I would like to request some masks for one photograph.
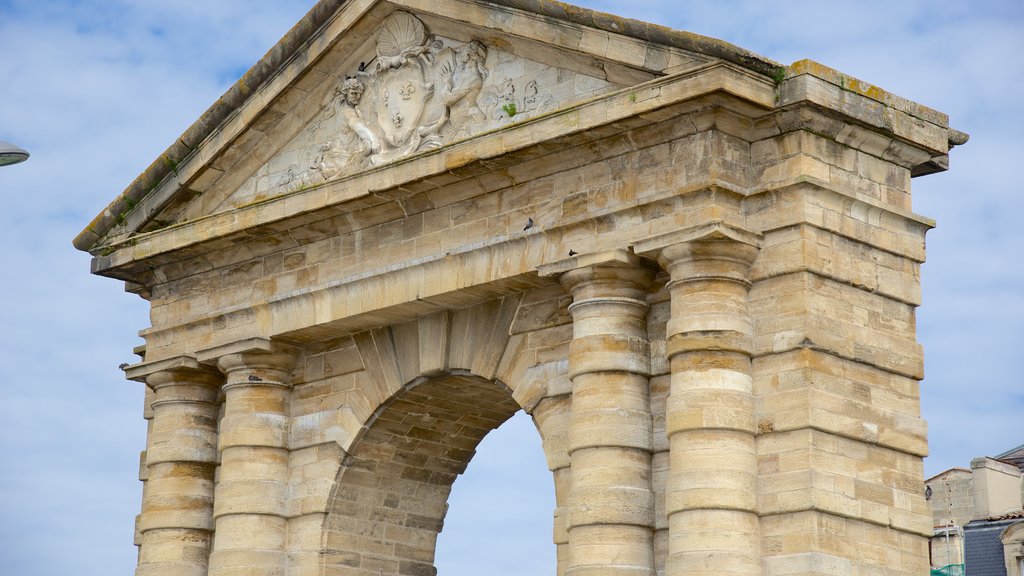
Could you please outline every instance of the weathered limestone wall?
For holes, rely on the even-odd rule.
[[[906,217],[910,170],[799,129],[748,143],[731,112],[700,111],[665,125],[641,128],[586,146],[609,159],[547,175],[581,150],[549,155],[520,170],[542,177],[508,186],[516,167],[490,175],[492,192],[481,181],[401,195],[364,210],[365,218],[396,219],[351,230],[361,217],[348,214],[301,227],[306,243],[153,286],[153,328],[146,332],[151,356],[187,343],[201,347],[256,331],[260,333],[317,321],[316,298],[299,290],[342,275],[355,278],[394,269],[379,292],[364,291],[362,309],[372,309],[419,270],[396,265],[466,246],[494,245],[485,258],[469,253],[444,270],[464,278],[439,276],[433,294],[493,274],[515,276],[576,249],[600,250],[636,243],[651,230],[693,229],[710,220],[758,229],[761,246],[747,248],[751,268],[722,311],[745,307],[738,331],[748,336],[742,352],[713,352],[709,358],[665,351],[665,336],[672,318],[719,317],[707,295],[718,292],[712,280],[680,285],[680,309],[673,313],[667,289],[645,295],[651,306],[645,337],[655,342],[644,356],[638,393],[654,423],[623,430],[653,430],[641,444],[643,469],[659,505],[648,510],[651,566],[661,572],[666,558],[685,558],[670,542],[672,507],[680,508],[680,544],[702,554],[730,526],[745,537],[722,554],[749,556],[749,573],[756,572],[763,551],[765,574],[787,574],[785,566],[851,565],[854,557],[864,564],[913,572],[923,554],[919,536],[931,531],[919,484],[925,432],[916,410],[921,358],[914,338],[913,309],[919,299],[917,280],[926,223]],[[347,450],[381,406],[412,377],[470,367],[468,351],[448,347],[462,362],[412,357],[368,359],[366,350],[380,351],[379,339],[414,350],[447,335],[451,322],[469,323],[457,313],[437,312],[384,330],[347,336],[329,324],[288,340],[306,345],[288,400],[289,473],[287,519],[290,554],[315,571],[326,517],[329,550],[340,549],[330,515],[351,489],[328,496]],[[572,541],[571,493],[586,491],[573,482],[568,442],[574,428],[565,359],[572,336],[568,294],[551,284],[527,292],[514,304],[492,304],[479,317],[489,317],[502,307],[518,349],[520,372],[537,371],[544,380],[532,403],[559,491],[555,538],[561,549]],[[693,398],[671,381],[703,381],[706,366],[735,366],[745,392],[743,425],[719,439],[701,430],[677,435],[667,403],[685,407],[725,402],[720,392]],[[714,488],[716,500],[731,481],[721,474],[739,465],[735,501],[723,502],[719,520],[683,495],[664,500],[671,482]],[[425,536],[419,552],[402,561],[390,547],[333,560],[373,571],[432,559],[432,536]],[[246,303],[292,301],[286,309],[302,313],[276,318]],[[237,259],[252,249],[245,245],[210,256]],[[749,197],[724,187],[749,187],[755,181],[763,187]],[[385,324],[410,312],[384,312],[373,320]],[[669,450],[673,436],[679,443],[675,473]],[[737,452],[725,450],[724,438],[735,438]],[[531,217],[542,230],[520,230]],[[679,376],[670,376],[669,360],[681,366]],[[707,540],[695,538],[702,525],[710,528]],[[509,375],[503,382],[517,390],[521,382]],[[661,251],[670,268],[679,256]],[[284,242],[300,243],[295,228]],[[736,516],[743,501],[749,521]],[[637,542],[636,534],[623,533],[623,542]],[[709,468],[686,472],[696,461]],[[583,432],[585,438],[607,436],[599,432]],[[519,289],[544,281],[521,281]],[[562,554],[567,571],[576,565]],[[838,536],[822,541],[822,530]]]
[[[930,480],[928,484],[932,489],[932,495],[930,500],[935,526],[944,526],[954,524],[962,526],[974,518],[973,479],[971,471],[964,469],[952,469]]]
[[[168,280],[151,288],[153,328],[145,331],[149,357],[160,355],[164,347],[175,348],[180,341],[210,343],[264,328],[259,322],[273,322],[272,333],[283,333],[317,322],[316,318],[291,314],[303,298],[313,298],[311,286],[350,292],[331,299],[328,318],[385,307],[389,301],[406,302],[410,295],[376,290],[381,277],[400,277],[420,270],[388,270],[418,261],[423,269],[421,298],[504,278],[526,275],[546,261],[564,258],[570,250],[601,250],[627,244],[659,228],[686,228],[717,216],[727,204],[737,221],[741,195],[724,190],[706,190],[711,184],[746,186],[750,171],[727,158],[731,147],[744,147],[742,141],[709,127],[735,121],[728,112],[711,110],[687,115],[659,125],[641,127],[442,186],[425,182],[379,193],[352,203],[350,212],[310,222],[236,246],[167,266],[161,271]],[[516,278],[523,288],[539,283],[537,279]],[[434,271],[457,270],[451,277],[434,277]],[[263,302],[269,303],[271,318],[260,317]],[[522,230],[531,218],[537,227]],[[397,281],[397,286],[421,286]]]
[[[951,564],[962,564],[964,560],[963,534],[962,529],[974,516],[973,481],[971,470],[963,469],[951,469],[927,481],[927,485],[931,490],[930,504],[935,532],[929,543],[931,563],[933,567],[941,567]]]
[[[917,381],[923,376],[921,351],[914,337],[914,309],[920,301],[918,277],[927,222],[908,217],[910,168],[878,157],[881,147],[865,151],[815,135],[826,130],[827,118],[810,116],[808,130],[759,143],[767,164],[798,164],[813,175],[808,182],[774,189],[755,201],[751,215],[764,233],[764,247],[752,271],[750,305],[754,319],[754,384],[759,406],[757,418],[761,524],[766,574],[816,573],[882,569],[896,573],[921,573],[927,554],[925,536],[931,533],[930,512],[921,494],[922,458],[926,453],[925,428],[919,417]],[[838,141],[848,128],[836,132]],[[802,222],[789,219],[800,213]]]
[[[616,33],[603,32],[630,66],[580,48],[559,63],[608,81],[587,97],[428,148],[407,150],[394,132],[354,170],[309,186],[236,190],[279,157],[295,158],[301,123],[331,118],[314,98],[295,96],[291,118],[278,134],[268,120],[288,99],[274,99],[267,114],[244,106],[238,121],[262,128],[230,145],[220,132],[201,150],[216,178],[130,216],[125,222],[174,213],[185,217],[167,228],[120,229],[94,253],[96,271],[126,280],[152,304],[143,362],[127,369],[129,377],[146,383],[150,431],[140,475],[146,486],[137,531],[140,575],[429,575],[452,481],[468,464],[480,439],[520,409],[534,417],[556,490],[552,532],[560,575],[918,575],[927,569],[932,522],[922,483],[927,430],[918,410],[923,355],[914,335],[925,234],[933,223],[912,213],[911,176],[943,169],[952,134],[945,116],[810,62],[799,62],[771,77],[744,53],[725,60],[635,39],[615,45]],[[476,2],[469,33],[442,16],[420,15],[447,38],[435,46],[416,28],[417,42],[394,54],[365,39],[343,41],[339,63],[368,53],[386,64],[367,77],[368,91],[414,87],[393,80],[413,58],[422,68],[482,37],[513,71],[517,57],[554,55],[573,26]],[[369,2],[342,9],[337,20],[363,35],[390,21],[393,6]],[[297,90],[326,92],[332,82],[288,69]],[[348,96],[332,103],[353,125],[369,106]],[[509,34],[503,25],[527,35],[500,42],[482,32]],[[441,137],[437,123],[419,126],[427,137]]]

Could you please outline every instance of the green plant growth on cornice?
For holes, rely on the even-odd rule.
[[[779,66],[774,69],[773,73],[772,78],[777,87],[779,85],[785,80],[786,74],[786,67]]]
[[[174,173],[177,177],[178,173],[178,168],[179,164],[174,160],[165,154],[163,157],[165,163],[169,167],[170,171]]]
[[[134,238],[130,238],[123,242],[120,246],[108,245],[104,247],[99,251],[99,255],[103,258],[112,254],[122,247],[132,247],[136,246],[138,241]]]
[[[115,220],[117,225],[123,224],[127,218],[128,214],[134,209],[138,202],[130,197],[125,197],[124,202],[124,208],[117,216]]]
[[[514,117],[517,112],[517,108],[515,102],[509,102],[505,104],[500,108],[510,117]]]

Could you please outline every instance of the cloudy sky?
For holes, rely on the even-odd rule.
[[[4,260],[0,297],[0,573],[23,576],[131,574],[135,561],[131,524],[139,507],[138,452],[145,445],[139,385],[123,380],[117,364],[132,361],[137,331],[148,326],[146,302],[123,291],[119,282],[89,275],[89,257],[72,249],[70,240],[307,11],[313,0],[0,0],[0,140],[14,142],[33,153],[28,163],[0,169],[0,240]],[[1024,444],[1024,379],[1021,374],[1024,340],[1024,196],[1014,168],[1024,165],[1024,59],[1024,12],[1019,0],[958,2],[929,0],[818,2],[633,0],[578,2],[589,7],[723,39],[786,64],[807,57],[949,114],[953,126],[971,134],[971,142],[953,152],[951,172],[914,180],[915,211],[939,221],[928,237],[928,261],[923,270],[924,305],[918,312],[919,338],[926,350],[926,378],[922,383],[922,410],[930,425],[931,455],[925,462],[928,475]],[[497,557],[510,559],[504,575],[553,573],[550,534],[551,484],[528,421],[519,418],[491,435],[456,488],[439,555],[440,576],[460,576]],[[486,509],[487,493],[500,494],[498,509]],[[526,477],[508,472],[516,466],[538,471]]]

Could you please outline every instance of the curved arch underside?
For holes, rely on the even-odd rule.
[[[450,374],[411,383],[381,407],[343,461],[329,504],[321,558],[325,576],[377,576],[381,575],[432,576],[436,573],[433,563],[437,535],[442,529],[449,495],[455,478],[466,469],[480,441],[520,409],[507,387],[500,383],[468,374]]]

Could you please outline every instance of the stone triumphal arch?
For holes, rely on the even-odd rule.
[[[80,234],[74,245],[93,254],[93,273],[119,279],[151,304],[151,326],[128,377],[146,384],[147,445],[140,469],[145,491],[137,527],[138,575],[429,575],[450,489],[483,436],[521,408],[533,417],[557,489],[552,531],[561,575],[917,575],[926,571],[930,516],[920,484],[927,440],[917,392],[923,364],[913,325],[928,219],[911,212],[911,178],[946,169],[948,148],[965,140],[944,115],[810,61],[784,66],[716,40],[543,0],[323,0]]]

